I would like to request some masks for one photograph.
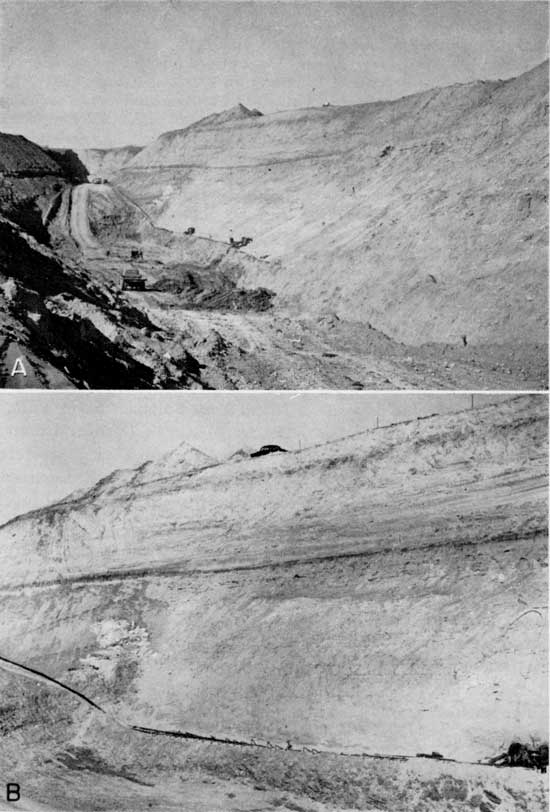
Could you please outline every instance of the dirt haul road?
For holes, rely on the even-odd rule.
[[[547,373],[543,353],[533,355],[532,345],[473,346],[434,344],[414,348],[396,341],[365,323],[340,320],[334,312],[300,317],[295,311],[280,309],[277,296],[266,307],[266,293],[260,295],[259,313],[255,310],[259,290],[241,287],[242,271],[266,263],[242,251],[231,250],[228,244],[198,236],[185,236],[154,228],[143,210],[115,186],[87,184],[73,190],[75,210],[64,227],[61,209],[56,225],[87,246],[81,259],[91,277],[119,297],[122,274],[130,269],[138,270],[146,280],[148,293],[126,292],[117,305],[138,307],[148,318],[165,343],[164,354],[168,363],[185,349],[202,365],[203,385],[209,388],[252,389],[329,388],[334,389],[471,388],[474,382],[481,388],[539,388]],[[143,260],[129,261],[134,247],[143,251]],[[148,350],[145,336],[144,353]]]
[[[70,233],[83,252],[101,249],[101,245],[91,231],[88,213],[89,197],[89,190],[94,187],[90,184],[81,184],[72,188],[71,195],[70,228]]]

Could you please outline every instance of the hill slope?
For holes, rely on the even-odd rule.
[[[20,135],[0,133],[0,214],[9,218],[37,238],[45,242],[50,240],[45,224],[47,213],[54,199],[67,184],[67,171],[58,162],[53,154],[49,154],[39,146]]]
[[[3,592],[0,655],[60,679],[123,719],[145,727],[245,740],[347,752],[417,753],[434,751],[468,761],[496,754],[513,739],[546,736],[546,618],[547,418],[544,397],[521,397],[498,405],[384,428],[296,453],[218,463],[187,447],[157,464],[108,478],[91,490],[9,522],[0,529],[0,586]]]
[[[192,222],[200,233],[219,239],[250,234],[254,253],[272,260],[244,273],[243,283],[268,286],[302,310],[336,309],[341,317],[369,321],[377,328],[406,342],[439,341],[459,342],[464,334],[470,342],[545,341],[546,331],[547,112],[548,70],[546,63],[515,79],[438,88],[391,102],[291,111],[262,116],[214,116],[186,129],[165,134],[137,154],[117,175],[117,182],[153,215],[158,225],[179,231]]]
[[[27,175],[60,175],[60,168],[56,161],[45,153],[38,145],[28,140],[24,136],[4,133],[0,133],[0,172],[4,175],[20,176]]]
[[[124,147],[104,149],[83,149],[78,152],[79,157],[82,162],[87,168],[90,175],[108,178],[118,171],[136,156],[143,147],[129,145]]]

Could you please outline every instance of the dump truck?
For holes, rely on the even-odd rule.
[[[134,290],[145,291],[146,279],[135,269],[124,271],[122,278],[122,290]]]

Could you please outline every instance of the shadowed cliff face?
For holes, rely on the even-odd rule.
[[[60,167],[66,179],[72,183],[79,183],[86,182],[88,175],[87,167],[83,164],[76,152],[70,149],[56,148],[45,148],[44,151],[52,158],[53,158]]]
[[[155,326],[139,309],[119,297],[118,292],[96,280],[78,263],[62,261],[54,251],[38,243],[35,239],[13,223],[0,216],[0,385],[8,387],[31,385],[35,388],[150,388],[202,386],[200,366],[194,357],[178,344],[166,361],[167,345],[152,336]],[[10,376],[17,357],[24,358],[26,378]]]
[[[127,723],[169,731],[187,731],[239,740],[348,752],[414,753],[437,751],[448,757],[472,760],[496,754],[513,739],[546,736],[546,419],[544,399],[525,396],[494,406],[387,427],[303,451],[220,463],[188,447],[133,471],[121,471],[51,507],[18,518],[0,528],[2,611],[0,654],[64,681]]]
[[[50,212],[60,197],[62,191],[72,183],[79,183],[85,180],[87,176],[86,169],[74,152],[68,149],[57,150],[40,147],[23,136],[0,133],[0,213],[19,225],[27,232],[44,244],[50,244],[50,236],[47,229],[47,223]]]
[[[243,283],[273,288],[281,300],[309,312],[336,308],[339,316],[368,322],[395,338],[412,343],[427,341],[459,342],[465,333],[471,342],[544,341],[546,336],[547,196],[547,63],[515,79],[438,88],[391,102],[292,111],[257,117],[216,118],[164,135],[138,153],[116,176],[116,181],[150,212],[159,226],[181,232],[191,222],[199,233],[220,239],[246,234],[255,238],[248,251],[269,261],[247,268]]]

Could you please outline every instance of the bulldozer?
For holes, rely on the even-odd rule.
[[[229,238],[229,243],[232,248],[238,249],[246,246],[254,240],[250,237],[242,236],[240,240],[237,241],[232,237]]]

